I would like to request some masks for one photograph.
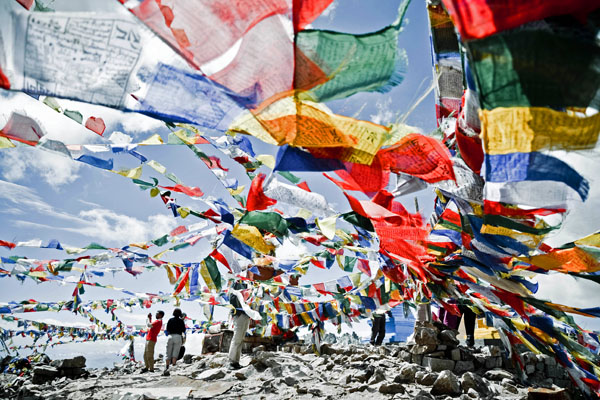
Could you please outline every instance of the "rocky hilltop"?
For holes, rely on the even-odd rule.
[[[484,346],[472,349],[461,346],[456,338],[456,331],[440,330],[434,325],[417,326],[413,344],[396,344],[377,347],[353,344],[322,345],[322,356],[315,355],[310,346],[301,343],[282,345],[277,352],[265,351],[261,345],[242,357],[243,369],[229,370],[227,357],[224,353],[196,356],[187,354],[171,372],[170,376],[162,376],[163,363],[162,354],[157,363],[157,373],[141,373],[142,364],[127,362],[110,369],[84,369],[84,357],[67,360],[50,361],[43,357],[30,368],[30,373],[19,376],[5,373],[0,376],[0,397],[34,400],[117,399],[306,399],[387,399],[573,399],[579,397],[564,373],[550,357],[526,352],[521,355],[526,364],[526,383],[520,378],[521,372],[514,371],[500,346]]]

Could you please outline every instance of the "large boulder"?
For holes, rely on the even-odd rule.
[[[453,372],[459,375],[461,375],[465,372],[474,371],[475,367],[473,361],[468,360],[470,361],[456,361],[456,363]]]
[[[454,330],[443,330],[440,334],[440,340],[441,344],[453,347],[458,346],[459,342],[457,338],[458,331]]]
[[[399,383],[411,383],[415,381],[415,376],[418,370],[418,366],[414,364],[407,364],[400,369],[399,374],[395,377],[394,382]]]
[[[222,370],[224,369],[217,368],[215,369],[209,369],[203,372],[196,376],[196,379],[201,380],[213,380],[220,379],[226,376],[226,373]]]
[[[54,367],[46,365],[39,366],[34,366],[33,371],[32,384],[42,384],[52,380],[59,375],[58,369]]]
[[[438,331],[433,327],[429,327],[425,325],[416,325],[414,329],[414,334],[413,339],[417,345],[435,345],[439,344],[438,337],[437,339]]]
[[[422,365],[432,371],[437,372],[447,370],[451,371],[454,369],[455,363],[453,360],[443,359],[440,358],[424,357],[422,363]]]
[[[485,395],[489,393],[488,385],[486,383],[480,376],[472,372],[465,372],[460,379],[460,384],[463,392],[466,393],[471,389],[473,389],[479,393]]]
[[[452,372],[448,371],[442,371],[434,383],[431,390],[431,394],[436,395],[459,395],[461,392],[461,387],[458,378]]]
[[[528,395],[527,400],[572,400],[566,389],[558,389],[536,388],[528,388]]]
[[[417,384],[425,386],[432,386],[438,376],[438,374],[436,373],[424,371],[418,371],[415,375],[415,380]]]
[[[86,358],[82,356],[76,356],[76,357],[69,359],[55,360],[51,362],[51,365],[59,369],[85,368],[86,362]]]
[[[488,379],[494,381],[501,381],[504,379],[512,380],[514,377],[510,372],[500,369],[493,369],[485,372],[484,376]]]
[[[379,392],[383,394],[402,394],[406,392],[406,390],[402,384],[398,383],[383,383],[379,388]]]

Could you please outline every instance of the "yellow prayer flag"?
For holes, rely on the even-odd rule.
[[[9,139],[4,137],[0,137],[0,149],[3,148],[12,148],[16,147]]]
[[[334,215],[326,218],[321,219],[316,217],[315,221],[320,230],[322,234],[330,240],[332,240],[336,233],[336,223],[338,215]]]
[[[596,233],[575,241],[574,243],[578,245],[596,247],[600,247],[600,233]]]
[[[300,208],[295,216],[303,219],[308,219],[312,214],[312,212],[306,209],[302,208],[301,209]]]
[[[166,167],[154,160],[149,160],[146,164],[158,172],[162,174],[165,174],[166,172]]]
[[[229,192],[232,196],[241,194],[244,190],[245,189],[245,185],[241,185],[240,187],[239,185],[237,189],[233,189],[229,188],[228,189]]]
[[[237,224],[231,233],[236,238],[259,252],[264,254],[273,251],[275,248],[275,246],[266,242],[260,232],[256,227],[248,225],[243,225]]]
[[[125,177],[133,179],[138,179],[141,177],[142,171],[142,165],[138,166],[138,167],[130,169],[126,169],[118,171],[112,171],[114,172]]]
[[[257,156],[256,155],[256,159],[273,170],[275,167],[275,159],[272,155],[262,154]]]
[[[159,134],[154,134],[141,142],[137,144],[141,146],[146,145],[157,145],[164,144],[163,140]]]
[[[492,110],[480,110],[484,148],[487,154],[527,153],[543,150],[578,150],[595,148],[600,132],[600,112],[590,117],[581,117],[543,107],[512,107],[510,108],[496,108]]]

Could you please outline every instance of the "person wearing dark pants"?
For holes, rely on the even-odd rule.
[[[466,343],[468,347],[473,347],[475,342],[474,341],[474,332],[475,328],[476,314],[468,307],[460,304],[459,308],[464,318],[464,322],[466,333],[467,338]]]
[[[380,313],[374,312],[374,317],[372,323],[372,332],[370,344],[374,345],[381,345],[385,336],[385,324],[386,322],[385,313]]]

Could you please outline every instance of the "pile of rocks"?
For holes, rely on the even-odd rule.
[[[165,377],[158,373],[141,373],[141,364],[128,362],[117,365],[111,369],[90,369],[76,380],[65,373],[80,368],[81,362],[62,360],[49,365],[60,372],[51,380],[36,384],[32,378],[40,373],[34,372],[33,377],[18,377],[6,374],[0,375],[0,397],[36,400],[111,399],[115,400],[212,398],[219,399],[365,399],[416,399],[420,400],[475,399],[556,399],[565,400],[574,398],[567,391],[554,385],[538,388],[523,385],[514,373],[497,366],[505,364],[500,347],[488,346],[473,350],[459,346],[455,334],[446,332],[433,325],[418,326],[413,344],[375,346],[356,344],[344,346],[323,344],[321,356],[316,356],[305,343],[286,347],[289,351],[269,352],[258,346],[252,354],[243,356],[240,370],[229,370],[227,355],[222,353],[194,356],[188,355]],[[160,357],[156,366],[158,372],[165,366]],[[538,372],[539,360],[536,356],[535,368]],[[13,387],[10,393],[3,388]]]
[[[75,378],[83,376],[87,374],[85,367],[86,363],[86,358],[82,356],[78,356],[73,358],[52,361],[49,365],[37,365],[33,367],[32,384],[42,384],[60,377],[64,377]]]

